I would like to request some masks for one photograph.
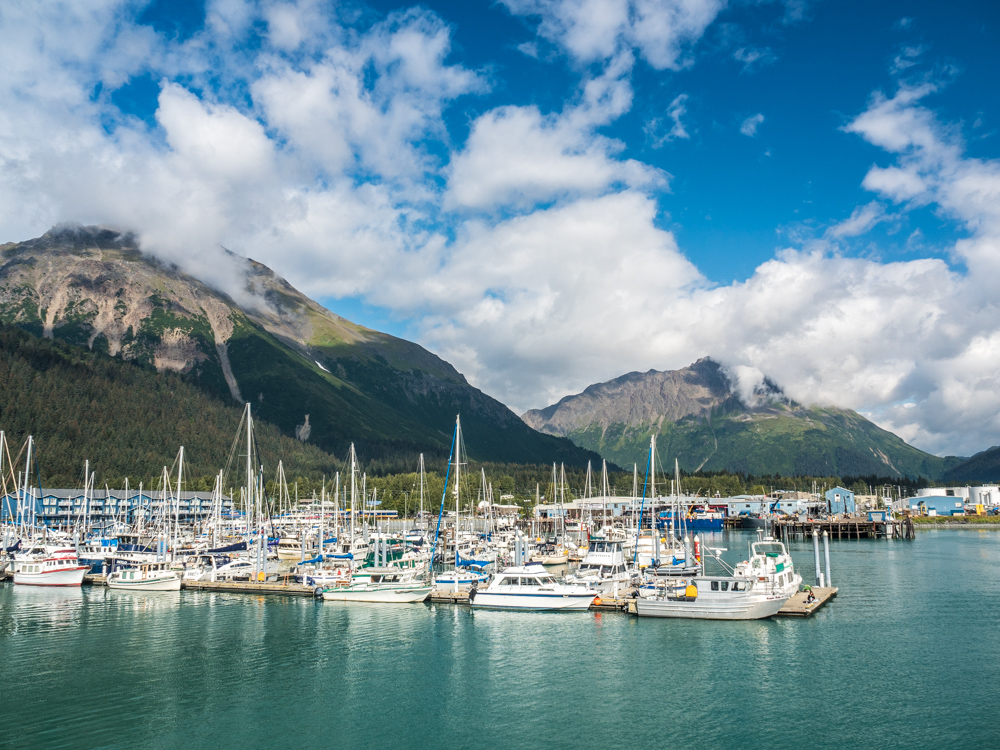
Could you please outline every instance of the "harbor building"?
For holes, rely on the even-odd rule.
[[[37,524],[51,527],[68,526],[78,521],[86,520],[91,527],[100,527],[119,522],[131,524],[141,519],[147,523],[161,517],[177,518],[181,523],[193,523],[206,520],[212,513],[214,507],[223,517],[233,514],[233,501],[227,496],[214,499],[212,491],[184,491],[164,496],[163,492],[116,491],[96,490],[86,493],[78,489],[44,489],[40,496],[30,493],[21,503]],[[12,493],[0,497],[0,521],[17,521],[19,502],[18,494]]]
[[[989,485],[971,486],[933,487],[923,488],[917,491],[917,497],[912,500],[928,497],[944,497],[962,501],[965,505],[972,506],[982,505],[985,509],[1000,506],[1000,487],[994,483]]]
[[[838,486],[826,491],[825,496],[827,504],[827,509],[830,514],[853,514],[856,510],[855,496],[853,492],[847,489]]]
[[[965,504],[963,496],[937,494],[939,495],[924,494],[913,497],[907,499],[910,511],[915,514],[932,516],[951,515],[965,515]]]

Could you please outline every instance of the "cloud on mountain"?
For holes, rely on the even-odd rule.
[[[237,296],[243,294],[242,276],[220,247],[263,261],[314,298],[359,297],[412,320],[418,339],[455,364],[472,382],[519,410],[536,407],[628,371],[680,367],[709,354],[753,382],[767,374],[792,399],[860,409],[927,450],[969,453],[1000,441],[1000,315],[993,286],[1000,262],[1000,163],[967,155],[953,128],[924,103],[940,84],[900,84],[893,95],[878,92],[843,131],[880,149],[878,163],[856,179],[872,195],[815,239],[782,250],[740,282],[712,284],[678,245],[657,201],[670,187],[670,175],[644,162],[603,130],[633,107],[636,60],[659,71],[692,65],[691,50],[722,9],[723,2],[508,0],[503,5],[536,25],[540,41],[561,50],[579,78],[574,94],[557,109],[516,102],[470,113],[467,137],[454,141],[445,117],[456,101],[490,90],[493,74],[457,62],[448,24],[428,10],[415,9],[368,21],[341,17],[325,3],[208,1],[204,26],[182,41],[141,24],[129,3],[96,0],[85,7],[12,2],[0,6],[0,44],[7,53],[0,79],[0,224],[4,240],[25,239],[65,220],[135,228],[145,248]],[[890,262],[850,255],[846,245],[895,214],[929,206],[968,232],[951,250],[952,263],[932,257]],[[153,119],[143,119],[114,105],[113,94],[140,75],[158,82]],[[683,101],[677,97],[663,109],[685,139]],[[763,115],[743,122],[752,137]]]

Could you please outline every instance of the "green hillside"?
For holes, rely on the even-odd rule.
[[[785,476],[879,476],[938,477],[959,459],[933,456],[911,446],[852,411],[834,409],[777,407],[764,413],[721,413],[708,418],[685,418],[676,422],[663,424],[658,430],[657,449],[661,457],[677,458],[684,471],[727,471],[751,474],[777,474]],[[595,451],[623,466],[645,462],[653,426],[631,428],[616,423],[603,430],[595,427],[568,435],[577,444]]]
[[[60,340],[117,358],[173,372],[208,395],[233,407],[249,401],[259,415],[288,436],[297,436],[332,455],[344,455],[351,441],[370,458],[413,465],[419,451],[431,458],[446,457],[456,415],[461,414],[471,458],[486,461],[582,465],[596,457],[565,439],[533,431],[505,406],[472,386],[451,365],[414,343],[356,325],[319,306],[261,264],[229,254],[219,262],[231,264],[242,303],[182,272],[143,255],[131,235],[95,227],[60,227],[35,240],[0,246],[0,322],[14,324],[36,335]]]
[[[947,470],[939,478],[944,484],[983,484],[1000,482],[1000,446],[996,446],[981,452]]]
[[[181,445],[185,446],[186,475],[203,481],[224,467],[241,419],[242,408],[212,397],[178,376],[87,351],[63,342],[43,340],[7,324],[0,326],[0,426],[6,433],[12,460],[29,434],[34,435],[42,486],[82,487],[83,461],[87,459],[101,482],[120,489],[126,476],[134,484],[159,477],[165,462],[169,466]],[[282,459],[288,476],[332,474],[338,467],[336,459],[318,448],[287,437],[271,424],[257,421],[258,439],[266,469],[271,472]],[[4,455],[4,474],[10,470]]]

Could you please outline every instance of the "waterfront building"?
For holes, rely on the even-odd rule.
[[[964,497],[960,495],[946,495],[942,493],[936,495],[928,494],[923,494],[907,499],[910,511],[915,514],[932,516],[945,515],[964,515],[965,511]],[[936,488],[940,493],[942,489]]]
[[[825,498],[827,502],[827,509],[830,514],[853,514],[856,510],[855,496],[853,492],[847,489],[838,486],[826,491]]]
[[[67,526],[86,519],[92,527],[101,527],[117,522],[132,524],[141,519],[148,522],[160,517],[177,517],[181,523],[192,523],[207,519],[213,510],[213,495],[211,491],[182,491],[178,498],[176,492],[164,498],[161,491],[117,491],[95,490],[86,494],[80,489],[43,489],[40,497],[35,489],[23,504],[33,511],[37,524],[52,527]],[[15,520],[18,512],[18,497],[14,492],[0,497],[0,520]],[[234,506],[230,497],[222,496],[222,515],[232,515]]]

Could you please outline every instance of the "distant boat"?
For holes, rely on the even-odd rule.
[[[303,543],[295,537],[282,537],[277,546],[277,557],[281,560],[301,560],[303,552]]]
[[[170,570],[167,562],[142,563],[136,567],[122,568],[114,571],[108,575],[107,586],[113,589],[146,591],[179,591],[181,587],[181,578],[176,571]]]
[[[75,551],[73,548],[58,549],[26,559],[18,560],[18,565],[14,573],[14,583],[21,585],[52,586],[80,586],[89,566],[79,564]]]

